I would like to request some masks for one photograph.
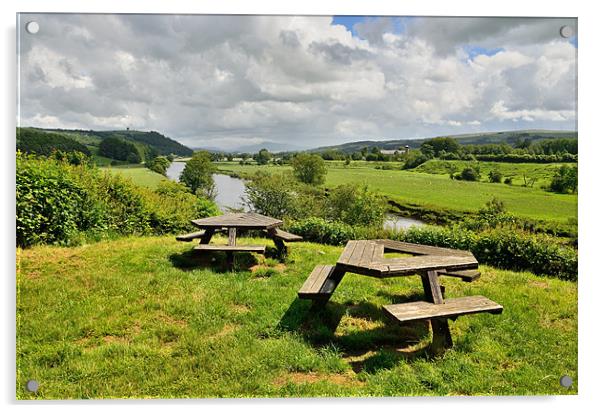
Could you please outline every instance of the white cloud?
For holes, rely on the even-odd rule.
[[[129,127],[160,131],[191,146],[220,146],[224,148],[261,142],[287,143],[307,147],[338,143],[354,139],[388,139],[522,127],[553,128],[574,128],[576,113],[576,49],[557,35],[558,24],[576,24],[573,20],[539,19],[415,18],[404,21],[405,32],[396,33],[391,19],[370,19],[355,28],[362,37],[355,37],[341,25],[331,25],[331,17],[277,16],[63,15],[33,15],[43,28],[35,37],[21,31],[21,124],[45,127],[118,128]],[[467,54],[474,47],[502,49],[496,53]]]

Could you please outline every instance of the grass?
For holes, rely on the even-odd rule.
[[[351,167],[346,167],[340,162],[328,162],[328,172],[325,185],[330,187],[342,184],[365,184],[396,202],[403,205],[409,204],[438,209],[461,211],[476,211],[481,208],[494,196],[504,201],[509,212],[523,217],[564,223],[577,218],[577,195],[549,193],[538,188],[529,188],[479,182],[452,181],[448,176],[398,170],[380,170],[361,162],[353,163]],[[219,163],[217,168],[242,174],[253,172],[260,169],[270,172],[281,172],[291,169],[287,166],[274,166],[240,165],[236,163]]]
[[[416,323],[400,327],[384,318],[380,305],[422,298],[418,276],[382,280],[347,274],[323,313],[311,313],[308,302],[296,299],[296,292],[315,264],[335,262],[342,248],[309,243],[294,243],[285,264],[245,253],[237,256],[237,268],[231,273],[223,271],[224,256],[216,255],[214,262],[191,255],[191,244],[179,243],[171,237],[132,237],[69,248],[42,246],[17,251],[17,399],[125,398],[264,397],[439,395],[486,395],[575,394],[577,390],[577,284],[482,266],[482,280],[467,284],[455,279],[443,279],[449,297],[481,294],[505,306],[502,315],[483,314],[461,317],[450,325],[456,345],[441,358],[431,359],[423,352],[430,339],[426,323]],[[28,379],[36,379],[41,384],[37,394],[23,390]],[[571,389],[560,387],[559,377],[566,374],[576,381]],[[240,239],[241,243],[266,243],[261,239]]]
[[[160,182],[168,178],[162,175],[152,171],[145,167],[140,165],[128,165],[124,166],[102,167],[101,170],[105,170],[113,173],[117,173],[130,178],[135,184],[151,188],[156,188]]]
[[[464,168],[476,165],[480,166],[481,176],[481,181],[488,182],[488,175],[491,170],[499,170],[504,179],[508,177],[513,180],[513,184],[519,186],[524,184],[524,175],[528,180],[533,178],[536,180],[533,186],[537,188],[542,188],[548,185],[557,169],[563,165],[572,166],[576,164],[549,163],[551,164],[522,163],[484,162],[456,161],[434,160],[429,160],[411,171],[449,176],[449,167],[455,168],[457,173],[461,172]]]

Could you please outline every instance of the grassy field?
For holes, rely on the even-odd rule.
[[[121,166],[103,167],[99,169],[113,173],[117,173],[130,178],[138,185],[139,185],[151,188],[155,188],[159,183],[167,178],[140,165],[129,165],[125,166]]]
[[[461,211],[476,211],[494,196],[503,200],[510,212],[523,217],[561,222],[565,223],[570,219],[577,219],[577,196],[551,193],[540,189],[479,182],[454,181],[443,175],[396,170],[380,170],[362,163],[353,163],[351,167],[346,167],[340,162],[329,162],[325,186],[333,186],[350,183],[355,184],[365,184],[401,204],[411,204],[440,209],[447,209]],[[271,172],[281,172],[291,169],[287,166],[273,166],[241,165],[233,163],[218,163],[219,169],[241,173],[252,173],[259,169]]]
[[[488,175],[491,170],[498,170],[502,174],[503,178],[511,177],[514,185],[524,185],[524,176],[526,176],[527,180],[535,178],[536,180],[533,186],[537,188],[541,188],[548,185],[557,169],[564,164],[558,163],[547,164],[525,163],[480,162],[458,161],[430,160],[412,170],[416,172],[445,175],[449,175],[449,167],[453,167],[459,174],[464,168],[476,165],[480,166],[481,177],[481,181],[488,182]],[[565,164],[571,166],[576,164]]]
[[[191,244],[177,243],[172,236],[139,238],[133,237],[70,248],[43,246],[17,251],[17,398],[146,398],[324,396],[473,395],[575,394],[577,390],[577,284],[482,266],[482,280],[467,284],[455,279],[444,279],[448,297],[483,294],[506,307],[501,315],[484,314],[461,317],[450,325],[456,345],[441,358],[431,360],[423,352],[430,339],[426,323],[416,323],[400,327],[387,320],[379,308],[384,304],[420,299],[423,294],[418,276],[381,280],[355,275],[347,275],[322,314],[310,313],[309,303],[296,299],[296,292],[315,264],[335,262],[342,248],[308,243],[293,244],[286,263],[246,254],[238,256],[235,272],[224,272],[222,255],[215,262],[190,255]],[[36,379],[41,384],[37,395],[23,390],[28,379]],[[566,373],[576,381],[571,389],[560,387],[558,378]],[[241,239],[241,243],[261,243],[266,241]]]

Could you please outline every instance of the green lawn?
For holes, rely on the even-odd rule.
[[[351,167],[346,167],[340,162],[329,162],[325,186],[333,186],[350,183],[355,184],[365,184],[401,204],[411,204],[438,209],[445,209],[461,211],[476,211],[494,196],[503,200],[510,212],[523,217],[561,222],[565,223],[570,219],[577,219],[577,195],[569,195],[550,193],[538,188],[529,188],[481,182],[452,181],[448,176],[398,170],[380,170],[361,162],[353,163]],[[290,170],[289,166],[274,166],[240,165],[236,163],[219,163],[218,168],[239,173],[251,173],[258,169],[274,172]]]
[[[117,173],[132,179],[135,184],[151,188],[155,188],[159,183],[167,178],[141,165],[129,165],[123,166],[102,167],[101,170],[105,170],[113,173]]]
[[[456,345],[441,358],[429,359],[423,351],[430,339],[426,323],[416,323],[400,327],[385,319],[380,308],[383,304],[420,299],[422,290],[418,276],[380,280],[356,275],[347,275],[322,314],[311,313],[308,302],[296,299],[296,292],[315,264],[335,262],[342,248],[308,243],[292,244],[289,259],[283,264],[253,255],[238,255],[238,269],[231,273],[222,271],[223,257],[218,255],[216,263],[190,255],[191,244],[176,242],[172,236],[162,237],[133,237],[70,248],[43,246],[17,251],[17,399],[123,398],[258,397],[442,395],[471,395],[576,394],[577,388],[577,284],[482,266],[482,279],[468,284],[455,279],[443,278],[447,296],[484,295],[505,306],[502,315],[483,314],[461,317],[450,325]],[[26,392],[23,386],[31,378],[40,382],[38,394]],[[570,390],[559,386],[559,377],[566,374],[576,381]],[[240,239],[241,243],[262,243],[266,240]]]

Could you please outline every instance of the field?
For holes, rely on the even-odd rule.
[[[476,211],[494,196],[504,201],[508,210],[512,213],[524,217],[566,223],[577,218],[577,195],[549,193],[538,188],[527,188],[515,185],[494,184],[482,182],[455,181],[444,175],[396,170],[385,170],[377,169],[365,162],[352,163],[352,167],[346,167],[340,162],[329,162],[327,176],[325,185],[330,187],[342,184],[365,184],[400,204],[410,204],[437,209],[444,209],[460,211]],[[272,166],[242,165],[232,162],[218,163],[218,168],[225,171],[232,171],[239,174],[252,173],[259,169],[271,172],[281,172],[291,169],[287,166]]]
[[[412,171],[432,174],[449,175],[449,167],[453,167],[457,172],[461,172],[464,168],[472,166],[476,164],[480,167],[481,177],[481,181],[488,182],[488,175],[491,170],[498,170],[504,178],[510,177],[513,181],[513,185],[524,185],[524,176],[528,179],[536,179],[533,186],[537,188],[541,188],[549,184],[555,172],[562,164],[557,163],[549,164],[519,163],[489,162],[450,161],[440,160],[430,160],[425,163],[412,170]],[[573,167],[576,164],[565,164]]]
[[[483,279],[467,284],[455,279],[443,279],[448,297],[483,294],[506,307],[499,316],[484,314],[461,317],[450,325],[456,345],[441,358],[429,360],[423,352],[430,338],[424,322],[399,327],[384,318],[380,305],[418,299],[423,294],[418,276],[380,280],[348,274],[321,315],[310,313],[309,303],[296,299],[296,292],[315,264],[335,262],[342,248],[308,243],[295,243],[285,264],[251,255],[239,255],[234,273],[219,270],[224,258],[218,255],[216,263],[190,256],[191,244],[178,243],[171,237],[132,237],[69,248],[42,246],[17,251],[17,399],[113,398],[270,397],[339,396],[577,394],[577,284],[482,266]],[[41,385],[37,394],[25,392],[24,385],[28,379],[37,379]],[[559,377],[566,374],[576,381],[571,389],[559,386]],[[241,243],[262,243],[266,240],[241,239]]]
[[[103,167],[99,169],[119,174],[123,176],[131,178],[133,182],[139,185],[151,188],[155,188],[159,183],[167,178],[140,165],[129,165],[125,166],[121,166]]]

